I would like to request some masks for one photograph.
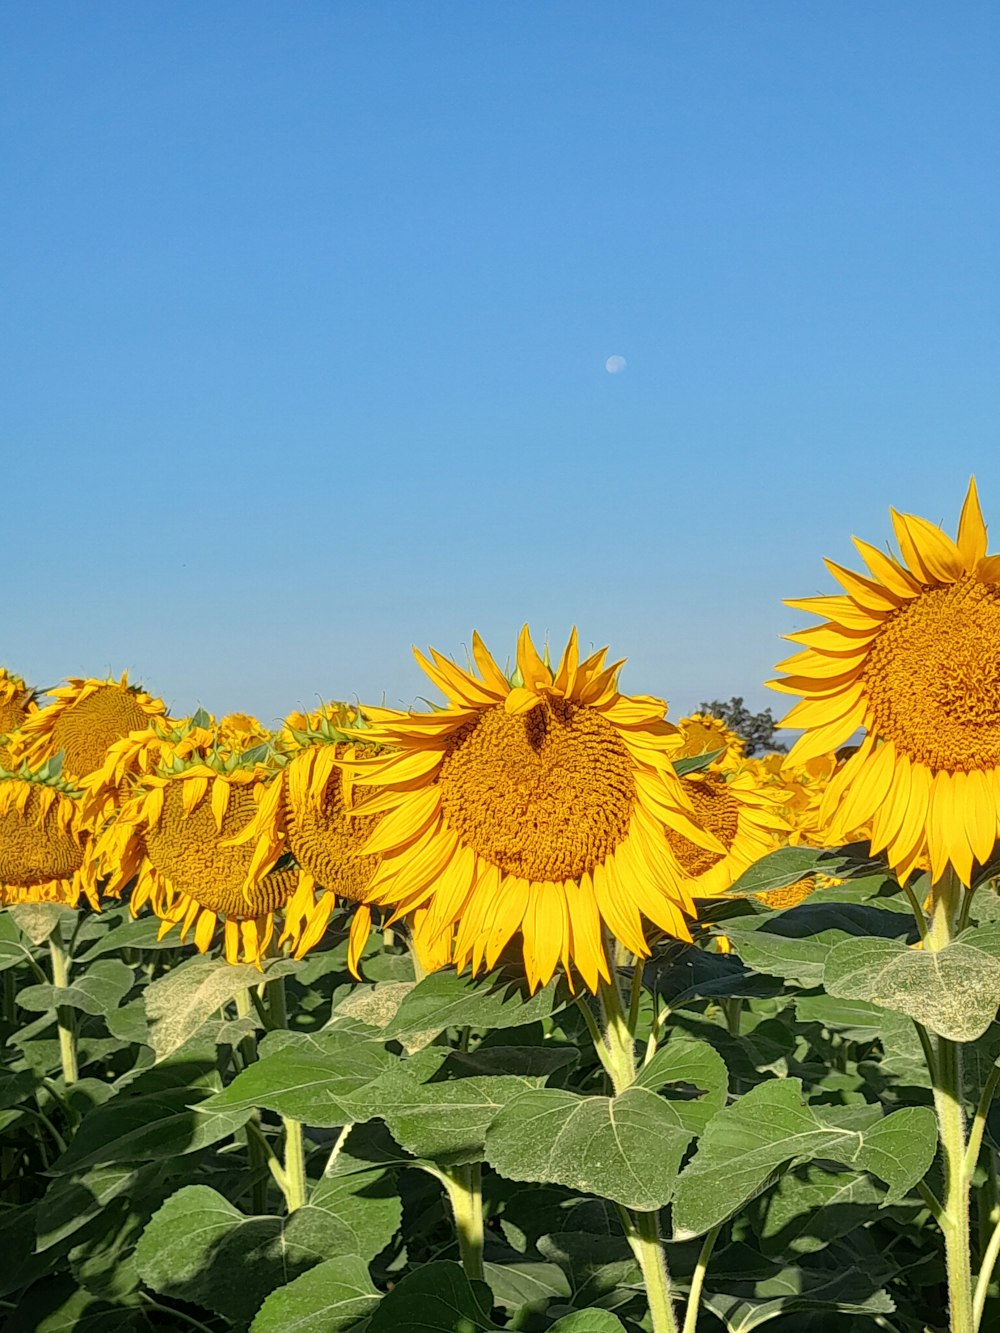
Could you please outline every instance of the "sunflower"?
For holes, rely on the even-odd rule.
[[[152,721],[165,715],[164,703],[138,688],[128,684],[127,672],[119,679],[70,678],[65,685],[49,691],[54,702],[33,713],[24,721],[12,742],[14,762],[36,768],[61,752],[63,756],[62,771],[69,779],[78,780],[100,768],[110,745],[134,732],[147,730]]]
[[[260,766],[244,767],[175,760],[171,771],[142,778],[118,814],[100,836],[96,852],[108,879],[105,892],[118,896],[134,878],[129,908],[135,916],[148,901],[162,921],[161,937],[179,925],[182,942],[193,928],[195,945],[201,953],[207,951],[221,922],[227,961],[260,963],[274,935],[275,914],[287,905],[295,889],[295,873],[276,868],[245,891],[252,851],[247,845],[233,845],[232,841],[253,818],[265,790],[266,771]]]
[[[692,773],[682,779],[700,824],[712,832],[725,851],[708,851],[674,829],[667,829],[666,837],[674,856],[690,879],[690,890],[694,897],[715,897],[725,892],[748,867],[787,841],[789,825],[781,812],[780,794],[759,783],[746,767],[726,775],[712,771]]]
[[[252,719],[242,714],[229,716],[218,723],[203,709],[190,717],[177,720],[165,715],[152,717],[147,729],[133,731],[110,745],[100,765],[80,780],[84,818],[99,830],[128,798],[136,782],[144,775],[180,761],[191,763],[201,760],[213,765],[238,758],[269,739],[269,734]]]
[[[6,769],[14,765],[12,750],[5,744],[10,734],[18,730],[38,707],[34,702],[34,690],[26,684],[22,678],[0,667],[0,769]]]
[[[463,670],[436,652],[416,659],[449,703],[431,714],[370,708],[371,737],[394,752],[346,763],[358,786],[372,785],[378,793],[360,809],[385,816],[363,850],[383,857],[367,889],[369,902],[393,905],[397,917],[426,908],[425,941],[452,943],[457,967],[492,968],[512,936],[520,931],[527,976],[532,989],[550,980],[557,966],[574,967],[593,991],[610,978],[602,928],[604,924],[635,955],[649,954],[640,913],[672,936],[691,939],[684,913],[695,913],[688,886],[663,834],[668,827],[713,852],[723,849],[702,827],[670,761],[679,743],[677,729],[665,721],[663,700],[620,695],[616,686],[621,663],[605,666],[606,649],[580,662],[575,630],[555,672],[538,654],[525,626],[518,641],[516,676],[508,680],[475,633],[472,648],[479,675]]]
[[[281,943],[290,943],[295,957],[300,958],[320,941],[339,899],[359,904],[352,918],[348,961],[351,972],[358,976],[358,963],[371,929],[371,911],[365,900],[367,888],[379,863],[378,855],[362,855],[361,848],[374,831],[381,816],[365,814],[362,807],[373,793],[352,786],[337,762],[374,752],[371,746],[357,745],[340,732],[341,738],[318,739],[303,744],[270,784],[254,818],[235,841],[252,844],[252,856],[247,875],[247,891],[252,893],[260,880],[283,855],[295,858],[297,882],[295,892],[287,905]]]
[[[697,712],[679,719],[677,724],[682,736],[682,746],[679,752],[680,756],[693,757],[720,752],[712,767],[730,767],[745,756],[746,743],[743,738],[726,726],[722,720],[711,714]]]
[[[825,617],[824,624],[787,636],[805,648],[778,667],[789,675],[772,686],[802,697],[781,725],[805,729],[788,758],[800,765],[843,744],[861,727],[865,738],[829,782],[819,816],[831,840],[840,840],[848,830],[870,825],[873,851],[885,850],[890,864],[903,879],[926,860],[936,883],[950,865],[967,885],[975,862],[984,863],[994,850],[1000,816],[1000,556],[988,557],[986,532],[973,479],[966,495],[955,541],[923,518],[891,511],[901,560],[854,539],[871,577],[826,562],[845,594],[792,601],[788,605]]]
[[[88,834],[79,818],[79,803],[59,778],[43,771],[29,776],[0,776],[0,907],[25,903],[56,902],[76,906],[83,893],[95,910],[99,908],[96,874]]]

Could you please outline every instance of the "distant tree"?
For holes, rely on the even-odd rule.
[[[725,702],[717,700],[701,703],[698,710],[716,717],[746,742],[746,752],[747,756],[770,751],[786,752],[788,746],[774,739],[774,733],[777,723],[769,707],[757,713],[752,713],[746,708],[743,698],[735,696]]]

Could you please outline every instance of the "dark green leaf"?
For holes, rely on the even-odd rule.
[[[95,963],[86,972],[74,972],[69,986],[60,989],[46,983],[25,987],[18,991],[18,1004],[25,1009],[35,1011],[49,1011],[61,1006],[78,1009],[92,1015],[106,1015],[115,1010],[134,983],[133,971],[118,959],[105,959]]]
[[[355,1255],[339,1255],[325,1260],[285,1285],[273,1291],[264,1301],[251,1326],[251,1333],[346,1333],[372,1312],[379,1303],[380,1295],[373,1286],[365,1263]]]
[[[656,1210],[670,1199],[680,1162],[692,1134],[673,1104],[643,1087],[631,1087],[617,1097],[585,1097],[555,1088],[525,1092],[504,1109],[490,1125],[486,1138],[486,1160],[508,1179],[557,1183],[641,1210]]]
[[[381,1302],[369,1321],[367,1333],[475,1333],[496,1328],[488,1315],[491,1305],[491,1294],[485,1284],[471,1284],[459,1264],[439,1261],[426,1264],[402,1279]]]
[[[384,1031],[386,1039],[407,1037],[417,1033],[438,1033],[453,1026],[492,1030],[522,1025],[547,1017],[565,1006],[569,998],[562,984],[553,984],[530,996],[525,983],[519,980],[499,981],[494,977],[477,980],[448,971],[434,972],[418,983],[402,1001],[395,1016]]]

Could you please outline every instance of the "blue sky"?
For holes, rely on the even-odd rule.
[[[1000,509],[1000,10],[993,2],[817,4],[807,0],[494,3],[347,0],[48,3],[0,10],[3,195],[0,234],[4,582],[0,586],[0,660],[38,684],[126,668],[177,709],[250,710],[269,721],[320,696],[409,702],[424,691],[410,643],[462,656],[473,626],[503,659],[524,620],[560,648],[570,626],[629,660],[623,687],[667,697],[674,715],[716,695],[783,707],[761,684],[787,648],[778,637],[803,622],[780,599],[830,590],[822,555],[853,564],[852,531],[880,544],[889,536],[888,504],[954,525],[970,472],[977,473],[987,520]]]

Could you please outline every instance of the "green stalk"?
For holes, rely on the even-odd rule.
[[[284,1190],[288,1214],[305,1205],[307,1197],[307,1185],[302,1122],[283,1115],[283,1121],[285,1132],[285,1153],[284,1172],[286,1185]]]
[[[935,1062],[930,1070],[938,1120],[944,1182],[942,1230],[944,1236],[948,1279],[951,1333],[975,1333],[971,1268],[969,1211],[971,1171],[965,1170],[968,1149],[962,1093],[961,1047],[956,1043],[939,1035]],[[960,917],[965,890],[950,865],[939,882],[933,886],[931,922],[923,946],[930,951],[940,951],[952,941]]]
[[[268,1165],[267,1143],[259,1124],[259,1111],[255,1110],[245,1127],[248,1156],[248,1166],[251,1183],[251,1206],[254,1214],[263,1215],[267,1213],[267,1181],[264,1168]],[[245,1068],[257,1060],[256,1036],[252,1033],[240,1040],[239,1049]],[[249,990],[245,989],[236,993],[235,1002],[238,1018],[250,1018],[253,1007]]]
[[[669,1278],[659,1228],[659,1213],[624,1209],[627,1236],[643,1275],[651,1317],[653,1333],[679,1333],[674,1311]],[[634,1083],[636,1076],[634,1038],[624,1008],[616,970],[612,969],[612,983],[601,982],[599,996],[605,1021],[603,1043],[606,1059],[602,1059],[611,1077],[615,1094],[619,1094]]]
[[[467,1277],[472,1281],[484,1281],[483,1257],[484,1231],[480,1162],[465,1165],[441,1168],[440,1177],[445,1187],[453,1213],[462,1264]]]
[[[68,1087],[79,1079],[73,1012],[68,1006],[57,1005],[56,1012],[60,1054],[64,1082]],[[68,988],[70,964],[69,954],[62,944],[61,924],[58,920],[48,940],[51,964],[53,986],[58,989]]]
[[[694,1272],[691,1280],[682,1333],[695,1333],[703,1284],[709,1259],[722,1226],[721,1222],[710,1230],[706,1235],[699,1253]]]

